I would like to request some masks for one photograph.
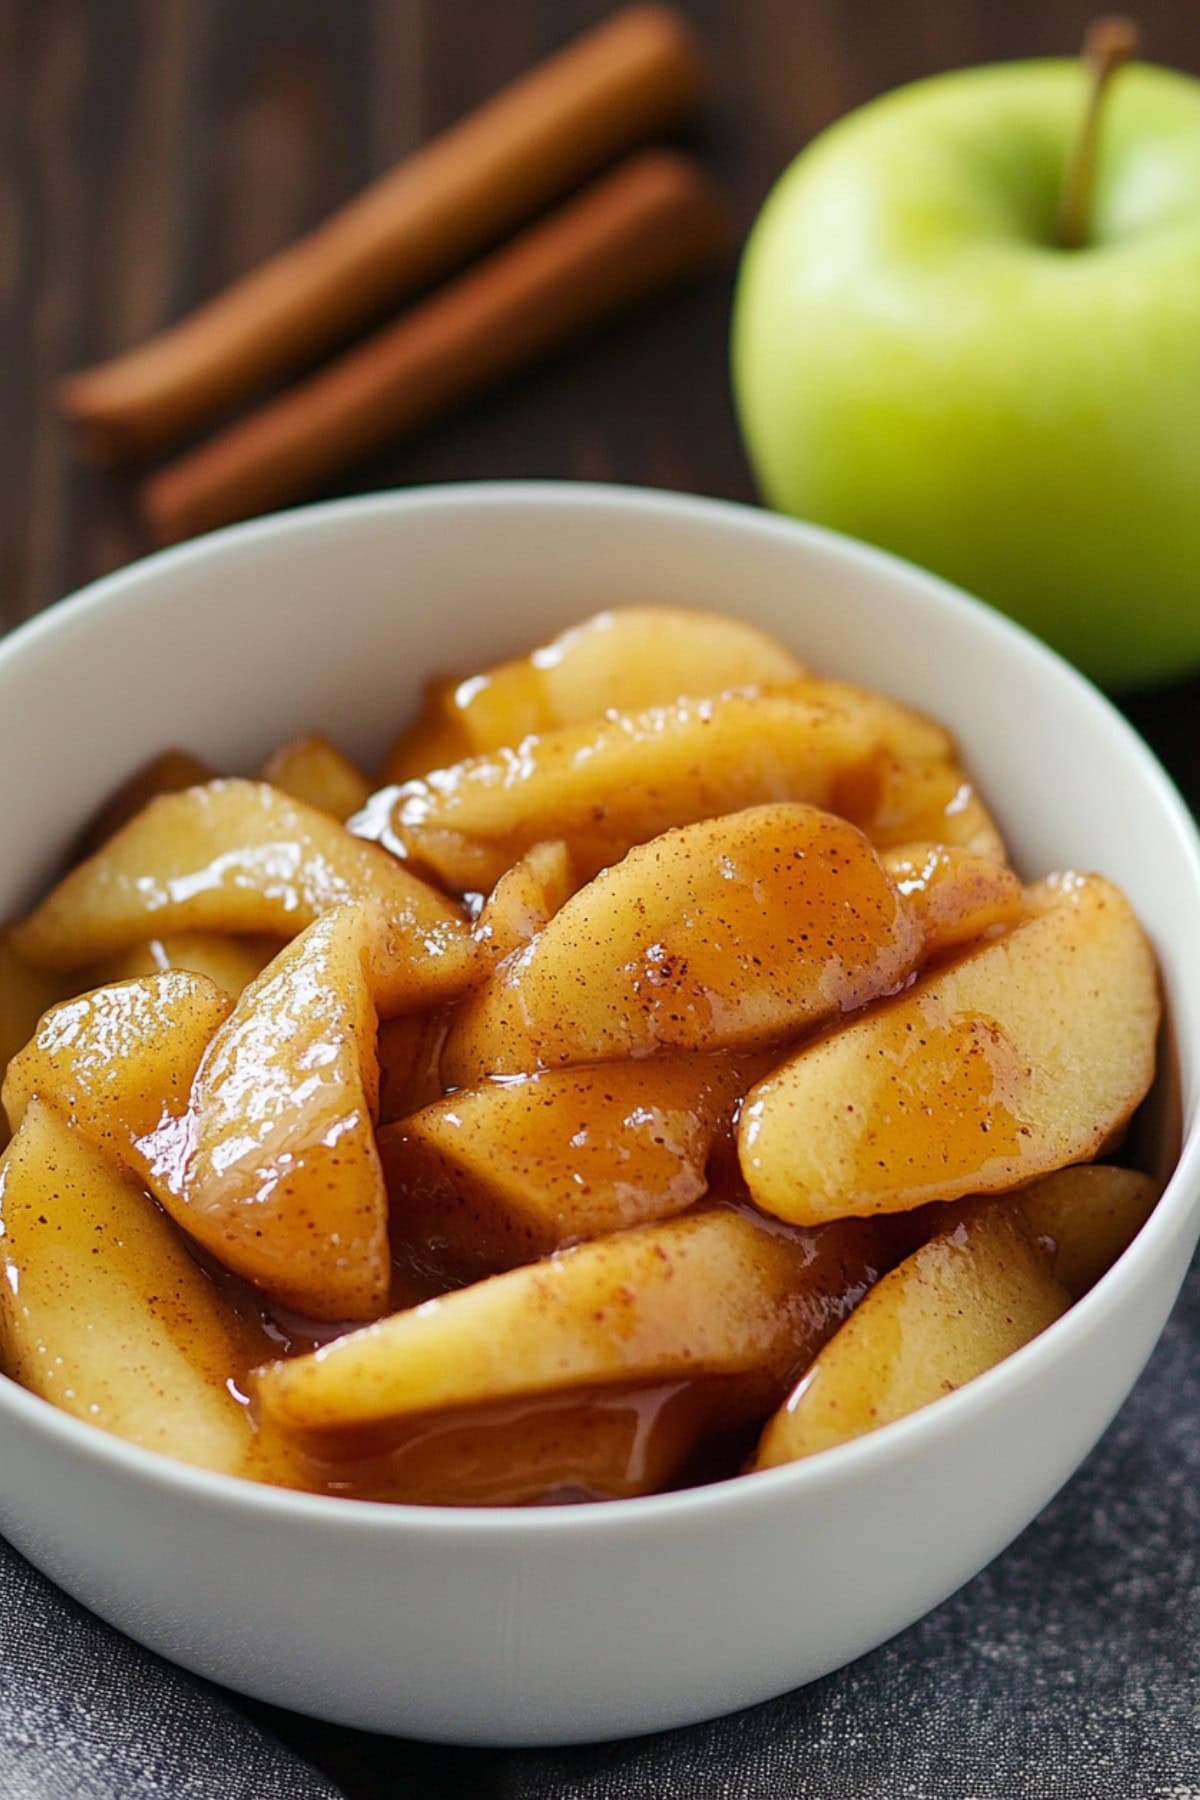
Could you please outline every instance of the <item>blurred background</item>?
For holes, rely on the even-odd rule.
[[[133,514],[131,476],[82,467],[51,402],[56,378],[133,345],[319,221],[375,175],[613,9],[600,0],[75,0],[0,0],[0,621],[11,624],[147,548]],[[750,500],[754,492],[733,419],[727,375],[727,331],[735,258],[718,273],[635,312],[338,480],[336,493],[459,478],[549,476],[640,482]],[[709,51],[715,79],[703,120],[684,137],[726,189],[743,233],[780,169],[823,125],[877,93],[928,72],[991,59],[1074,52],[1093,6],[1077,0],[679,0]],[[1142,0],[1146,55],[1191,69],[1200,67],[1196,0]]]

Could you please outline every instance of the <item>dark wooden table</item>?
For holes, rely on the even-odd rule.
[[[56,377],[131,344],[311,225],[373,175],[610,9],[599,0],[0,0],[0,623],[11,624],[142,551],[125,478],[80,469],[48,398]],[[495,475],[616,479],[752,500],[754,491],[735,428],[725,374],[732,271],[613,327],[439,427],[347,473],[337,492]],[[1072,52],[1094,4],[1077,0],[680,0],[712,50],[719,87],[692,144],[720,175],[747,225],[777,172],[814,133],[848,108],[919,74],[980,60]],[[501,1791],[503,1759],[397,1745],[246,1706],[338,1779],[349,1796],[442,1793],[457,1778],[476,1794]],[[1200,682],[1126,702],[1195,803],[1200,800]],[[1149,52],[1158,60],[1200,69],[1196,0],[1140,0]]]

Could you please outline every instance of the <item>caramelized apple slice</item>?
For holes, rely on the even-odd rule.
[[[187,1132],[169,1125],[154,1148],[156,1191],[188,1232],[225,1266],[300,1313],[316,1319],[370,1319],[386,1307],[390,1269],[386,1222],[386,1198],[372,1122],[377,1100],[376,1024],[369,974],[381,925],[369,907],[347,906],[331,910],[293,941],[246,991],[210,1045],[196,1076]]]
[[[729,1130],[735,1103],[764,1069],[764,1059],[718,1055],[684,1055],[553,1071],[452,1094],[379,1135],[396,1243],[456,1268],[490,1272],[532,1260],[573,1243],[673,1216],[687,1209],[708,1190],[708,1159],[718,1135]]]
[[[926,959],[973,942],[1019,922],[1025,911],[1021,883],[1013,871],[996,859],[941,844],[915,844],[884,851],[881,860],[923,933]]]
[[[448,1010],[401,1015],[380,1025],[377,1042],[379,1073],[379,1124],[386,1125],[404,1118],[442,1097],[445,1088],[440,1077],[440,1060],[452,1017]]]
[[[703,1438],[738,1421],[737,1395],[732,1408],[717,1383],[684,1381],[649,1388],[611,1389],[592,1395],[567,1394],[533,1398],[425,1417],[388,1434],[389,1448],[366,1455],[348,1455],[343,1444],[336,1460],[310,1461],[308,1485],[328,1494],[396,1503],[473,1506],[522,1505],[627,1498],[663,1490],[677,1480]]]
[[[257,1473],[255,1435],[247,1409],[230,1390],[270,1341],[239,1318],[183,1246],[173,1227],[128,1177],[105,1161],[82,1133],[51,1107],[34,1100],[0,1166],[0,1365],[15,1381],[69,1413],[133,1443],[205,1468],[233,1474]]]
[[[812,1225],[834,1218],[908,1209],[927,1201],[1010,1189],[1052,1169],[1091,1157],[1145,1096],[1153,1075],[1159,1000],[1154,958],[1129,904],[1117,888],[1098,876],[1067,876],[1026,895],[1032,915],[1007,934],[922,977],[909,991],[798,1051],[749,1095],[739,1127],[740,1166],[760,1207],[796,1224]]]
[[[1052,1250],[1054,1274],[1075,1300],[1093,1286],[1130,1244],[1152,1212],[1158,1197],[1158,1185],[1148,1176],[1137,1171],[1105,1165],[1083,1165],[1062,1169],[1030,1184],[1019,1192],[1020,1209],[1034,1234]]]
[[[69,874],[13,933],[14,948],[31,963],[50,969],[70,969],[96,962],[155,935],[210,930],[292,936],[334,905],[361,899],[377,904],[387,923],[375,975],[378,1005],[385,1013],[456,993],[472,979],[476,951],[459,908],[377,848],[354,837],[327,816],[258,782],[222,780],[154,800],[96,855]]]
[[[343,823],[365,804],[370,792],[370,785],[360,769],[324,736],[310,735],[290,741],[279,748],[264,764],[261,774],[262,781]]]
[[[458,679],[434,678],[426,683],[422,708],[416,720],[394,742],[385,764],[384,781],[390,784],[402,784],[466,759],[472,754],[472,746],[461,724],[454,715],[454,694],[459,685]]]
[[[90,855],[146,807],[150,801],[161,795],[174,793],[211,781],[216,773],[207,764],[187,751],[169,748],[135,770],[115,791],[93,817],[81,835],[78,855]]]
[[[279,938],[260,936],[236,936],[213,932],[198,932],[148,940],[118,954],[87,972],[89,987],[98,987],[178,968],[207,976],[222,990],[235,998],[256,978],[282,947]]]
[[[769,801],[798,800],[836,807],[839,786],[867,769],[878,746],[878,725],[869,714],[844,704],[817,705],[785,695],[734,694],[713,700],[688,701],[559,729],[429,775],[426,780],[380,791],[351,825],[356,832],[378,840],[457,890],[488,890],[531,844],[551,837],[566,840],[581,880],[621,858],[635,845],[676,827]]]
[[[459,1013],[443,1057],[443,1072],[449,1082],[471,1086],[484,1075],[646,1055],[665,1049],[706,1050],[762,1044],[859,1006],[902,982],[919,960],[922,939],[870,844],[852,825],[808,806],[784,804],[755,808],[690,825],[637,847],[571,899],[527,948],[508,960]]]
[[[0,931],[0,1072],[33,1036],[42,1014],[64,997],[64,977],[29,966],[14,950],[8,932]]]
[[[803,674],[798,663],[784,647],[751,625],[715,614],[655,607],[635,607],[599,614],[567,630],[547,645],[460,683],[432,683],[420,721],[398,743],[389,762],[388,780],[398,781],[467,756],[515,746],[531,734],[591,721],[612,710],[632,712],[686,698],[705,698],[733,689],[789,681]],[[426,760],[438,725],[465,746],[447,759]]]
[[[232,1009],[232,999],[203,975],[177,970],[106,986],[61,1004],[46,1012],[29,1044],[10,1062],[3,1086],[3,1106],[15,1132],[35,1097],[50,1105],[95,1147],[116,1158],[143,1181],[149,1181],[149,1163],[138,1145],[169,1119],[179,1119],[186,1111],[193,1077],[211,1040]]]
[[[854,1221],[811,1235],[785,1235],[740,1212],[721,1209],[596,1240],[447,1295],[344,1337],[316,1352],[260,1370],[256,1385],[264,1412],[286,1431],[319,1436],[384,1425],[410,1416],[547,1394],[704,1376],[741,1377],[776,1387],[808,1359],[869,1287],[880,1267],[880,1239],[871,1224]]]
[[[561,908],[576,890],[569,849],[560,839],[533,845],[499,880],[483,906],[474,933],[493,963],[498,963],[537,934]]]
[[[929,717],[887,696],[849,682],[812,676],[804,676],[767,691],[821,706],[844,710],[859,716],[868,727],[873,738],[884,751],[897,758],[942,761],[952,759],[955,753],[953,740],[945,728]]]
[[[367,908],[336,908],[293,942],[243,995],[237,1007],[207,979],[181,970],[104,988],[53,1009],[7,1072],[2,1098],[15,1129],[35,1095],[69,1118],[84,1137],[130,1169],[194,1238],[227,1266],[312,1317],[361,1318],[383,1311],[387,1289],[385,1199],[370,1121],[376,1096],[375,1025],[363,963],[377,925]]]
[[[1071,1297],[1052,1275],[1047,1256],[1034,1240],[1014,1202],[976,1203],[883,1278],[821,1351],[786,1404],[767,1424],[754,1466],[761,1469],[796,1460],[833,1447],[914,1412],[979,1376],[1036,1336],[1067,1309]]]
[[[866,774],[842,787],[839,809],[860,826],[879,848],[888,848],[927,841],[950,846],[1003,863],[1008,859],[1002,836],[973,783],[953,758],[908,756],[886,748]]]

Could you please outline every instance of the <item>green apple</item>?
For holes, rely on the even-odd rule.
[[[1101,681],[1114,685],[1164,678],[1200,661],[1200,80],[1139,63],[1122,70],[1105,100],[1084,246],[1065,250],[1057,238],[1060,195],[1086,105],[1088,76],[1079,62],[1000,64],[938,77],[889,94],[836,124],[801,154],[778,183],[749,239],[739,280],[732,346],[741,424],[760,486],[769,504],[887,547],[950,578],[1022,620]]]

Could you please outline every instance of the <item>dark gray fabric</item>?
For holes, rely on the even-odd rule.
[[[297,1736],[339,1779],[331,1787],[226,1706],[220,1695],[157,1662],[86,1617],[10,1555],[0,1562],[0,1796],[8,1800],[328,1800],[329,1795],[415,1797],[462,1789],[504,1800],[896,1800],[1200,1800],[1200,1271],[1195,1270],[1162,1344],[1115,1427],[1070,1487],[1008,1553],[939,1611],[888,1646],[828,1680],[732,1719],[682,1732],[591,1749],[537,1753],[456,1754],[307,1725]]]
[[[217,1692],[140,1648],[74,1604],[6,1546],[0,1543],[0,1800],[337,1800],[337,1789],[232,1710]]]

